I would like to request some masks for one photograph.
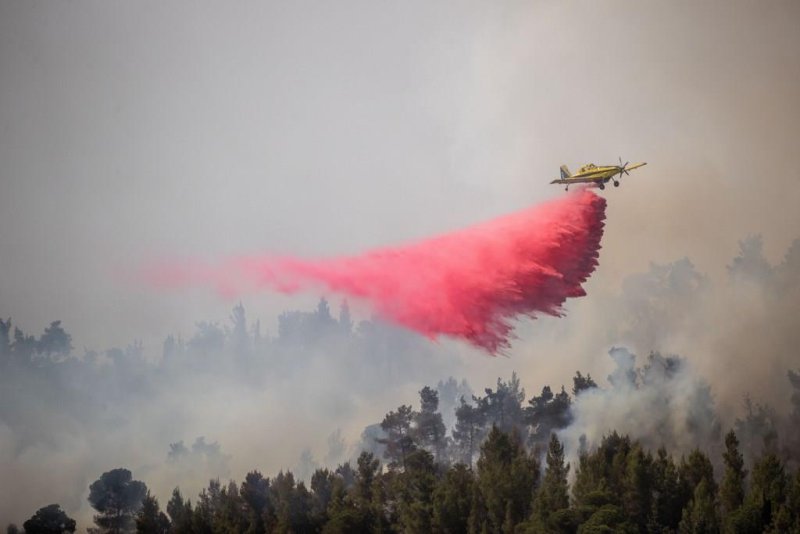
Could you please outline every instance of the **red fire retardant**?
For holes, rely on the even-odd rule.
[[[565,299],[586,295],[582,285],[597,266],[605,216],[606,200],[585,188],[552,201],[461,230],[401,246],[375,249],[356,256],[311,260],[290,257],[258,256],[231,259],[217,266],[184,263],[157,266],[147,270],[148,281],[161,287],[210,284],[231,296],[264,288],[288,294],[313,289],[338,293],[369,304],[380,317],[431,338],[443,335],[463,339],[491,354],[501,353],[510,346],[511,320],[520,315],[535,317],[540,314],[562,316]]]

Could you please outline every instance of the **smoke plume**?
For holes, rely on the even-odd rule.
[[[574,194],[466,229],[399,247],[374,250],[358,256],[311,261],[294,258],[259,257],[237,258],[215,267],[198,264],[163,265],[147,270],[148,281],[164,287],[211,283],[226,295],[267,287],[287,294],[318,287],[369,302],[378,316],[431,338],[444,335],[463,339],[493,354],[508,348],[513,328],[510,321],[521,315],[535,317],[541,313],[560,317],[565,299],[586,295],[582,285],[596,268],[605,217],[605,200],[585,188]]]

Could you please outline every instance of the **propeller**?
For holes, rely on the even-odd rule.
[[[626,169],[626,167],[629,163],[629,161],[626,161],[624,165],[622,163],[621,156],[619,157],[620,167],[620,173],[624,173],[623,172],[627,175],[629,175],[629,173]]]

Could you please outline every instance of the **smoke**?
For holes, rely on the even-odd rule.
[[[585,354],[597,363],[613,364],[606,381],[598,380],[601,388],[580,392],[572,404],[573,422],[560,433],[574,454],[579,449],[582,437],[590,447],[613,431],[628,435],[653,449],[663,446],[673,453],[686,453],[697,446],[712,453],[712,461],[720,461],[721,436],[731,428],[736,431],[748,463],[766,449],[778,451],[786,461],[798,462],[800,417],[797,375],[797,348],[800,344],[797,323],[800,306],[796,288],[800,286],[800,240],[793,241],[780,262],[772,263],[765,258],[762,238],[753,235],[740,241],[739,252],[728,261],[726,276],[716,277],[701,272],[686,258],[665,264],[652,264],[648,270],[626,276],[618,293],[594,298],[580,310],[573,310],[570,318],[584,324],[590,314],[601,327],[589,333],[595,345]],[[603,359],[604,345],[615,345]]]
[[[136,343],[124,349],[51,357],[38,352],[25,356],[16,344],[0,345],[0,479],[16,481],[0,487],[0,524],[21,523],[40,507],[56,501],[83,526],[91,525],[92,512],[86,500],[89,485],[105,471],[118,467],[128,468],[157,495],[163,507],[175,485],[191,499],[213,478],[241,480],[252,468],[271,476],[282,469],[305,475],[315,463],[332,467],[358,453],[350,448],[367,424],[380,419],[389,408],[409,400],[429,377],[444,377],[460,365],[445,349],[405,330],[366,320],[353,324],[343,308],[339,317],[332,316],[325,300],[313,311],[290,311],[280,315],[278,332],[261,334],[256,323],[248,321],[242,306],[234,307],[230,323],[198,322],[195,333],[184,341],[178,336],[168,336],[159,355]]]
[[[588,389],[578,394],[571,408],[573,422],[560,434],[574,454],[584,438],[589,446],[597,445],[602,437],[614,431],[641,441],[644,446],[652,450],[663,447],[672,453],[687,452],[698,446],[713,451],[717,449],[720,441],[721,427],[709,385],[696,373],[688,360],[675,356],[664,356],[659,353],[650,353],[641,366],[637,367],[637,357],[625,348],[614,347],[608,353],[617,366],[608,378],[610,387]]]
[[[0,370],[0,480],[0,527],[11,520],[21,523],[40,506],[58,501],[88,527],[92,513],[85,500],[88,485],[105,470],[127,466],[165,501],[176,484],[190,497],[212,476],[241,478],[254,467],[266,474],[293,467],[306,446],[320,462],[326,455],[325,437],[339,427],[348,443],[397,404],[413,402],[420,387],[452,374],[480,389],[516,370],[528,391],[567,382],[576,369],[592,374],[609,395],[576,400],[574,409],[604,417],[579,431],[592,440],[617,427],[640,437],[677,404],[662,402],[707,380],[723,431],[735,424],[746,394],[783,412],[788,393],[787,368],[798,369],[799,278],[763,283],[772,273],[725,278],[739,239],[754,232],[765,235],[764,254],[776,271],[797,273],[797,255],[781,257],[800,226],[796,141],[800,136],[798,47],[800,2],[781,0],[770,5],[742,2],[473,4],[411,3],[389,10],[368,1],[308,6],[248,2],[223,10],[179,3],[1,3],[2,67],[0,204],[0,315],[31,334],[58,318],[74,337],[75,355],[141,338],[148,358],[68,362],[27,373]],[[648,167],[610,195],[600,268],[584,286],[591,298],[567,300],[568,318],[516,322],[511,358],[480,358],[466,343],[430,342],[377,324],[359,330],[360,349],[319,334],[320,344],[260,350],[267,368],[231,371],[234,352],[192,343],[195,320],[225,321],[232,303],[194,295],[165,295],[122,284],[105,274],[140,257],[265,250],[334,256],[513,211],[528,199],[560,194],[545,183],[560,163],[615,161],[619,154],[648,160]],[[615,371],[607,349],[624,345],[644,364],[650,351],[680,355],[685,363],[648,404],[639,388],[611,389],[601,378]],[[256,295],[242,300],[251,315],[263,319],[263,339],[281,339],[278,312],[312,304],[313,298]],[[188,449],[199,435],[219,444],[229,463],[218,473],[204,455],[168,463],[169,445],[183,441]],[[178,356],[159,359],[161,340],[174,332]],[[626,27],[595,39],[597,25]],[[668,428],[678,434],[686,428],[680,420]]]
[[[209,283],[228,296],[249,289],[267,287],[287,294],[318,287],[367,301],[382,318],[431,338],[444,335],[463,339],[493,354],[508,348],[513,329],[511,320],[520,315],[535,317],[540,314],[561,316],[566,298],[586,295],[582,285],[596,268],[605,217],[606,201],[586,188],[568,196],[463,230],[400,247],[374,250],[359,256],[307,262],[296,258],[253,257],[231,260],[216,268],[198,264],[164,265],[148,269],[146,276],[149,281],[163,287]]]

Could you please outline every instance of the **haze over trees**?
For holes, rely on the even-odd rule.
[[[96,532],[372,532],[793,532],[798,530],[800,423],[800,368],[784,365],[782,381],[774,383],[769,404],[746,388],[736,389],[743,410],[723,413],[714,387],[699,376],[689,357],[615,346],[608,353],[615,366],[606,379],[578,372],[569,380],[526,391],[516,373],[474,390],[466,382],[448,378],[436,382],[441,359],[426,340],[372,320],[355,323],[346,304],[334,312],[324,299],[313,310],[282,313],[274,337],[248,318],[243,305],[234,307],[227,323],[199,322],[191,337],[167,336],[159,357],[147,357],[142,343],[76,355],[73,338],[57,320],[37,336],[26,333],[10,319],[0,318],[0,431],[6,462],[56,458],[61,446],[85,435],[87,444],[140,417],[140,408],[151,402],[148,417],[159,416],[161,464],[108,462],[89,474],[77,474],[64,498],[40,500],[12,516],[25,532],[73,532],[77,509],[91,505]],[[328,452],[320,462],[308,448],[297,448],[300,465],[268,473],[256,462],[241,481],[231,481],[231,456],[224,451],[226,435],[206,437],[198,433],[167,434],[182,424],[181,406],[210,394],[197,384],[223,385],[243,396],[291,382],[319,362],[332,384],[346,376],[350,394],[370,399],[389,383],[417,384],[418,398],[408,398],[366,427],[361,442],[354,449],[336,431],[329,435]],[[634,346],[660,347],[671,330],[693,337],[705,334],[691,316],[708,305],[706,294],[714,290],[686,259],[629,278],[615,303],[614,334]],[[793,298],[800,279],[799,245],[792,246],[779,266],[764,261],[759,239],[746,239],[729,269],[732,290],[749,298],[754,290],[767,303],[752,323],[772,327],[768,356],[774,367],[785,361],[772,356],[793,346],[798,301]],[[326,415],[341,412],[323,387],[314,398],[314,407]],[[185,476],[196,471],[211,480],[198,495]],[[148,492],[152,480],[174,480],[172,494]],[[302,402],[306,392],[276,389],[293,403]],[[32,479],[20,488],[48,483]],[[751,341],[737,338],[736,351]]]
[[[612,432],[595,444],[582,441],[575,465],[569,462],[557,433],[569,424],[568,407],[586,393],[598,388],[591,377],[577,372],[573,379],[574,397],[563,391],[561,402],[547,395],[535,396],[523,407],[525,396],[514,376],[459,407],[459,420],[466,418],[485,436],[479,445],[474,466],[463,462],[463,444],[443,433],[436,390],[426,387],[419,391],[419,408],[407,404],[389,412],[381,424],[386,432],[383,457],[361,451],[354,463],[344,462],[334,469],[317,468],[307,480],[298,480],[290,470],[267,477],[253,469],[242,482],[213,480],[194,499],[186,498],[177,486],[164,508],[141,481],[134,480],[130,470],[119,468],[103,473],[90,487],[88,500],[96,511],[94,533],[296,532],[300,533],[377,532],[501,533],[680,532],[800,532],[800,455],[778,445],[780,436],[750,463],[745,462],[735,430],[726,432],[721,455],[698,448],[677,456],[662,447],[654,451],[628,436]],[[56,504],[39,509],[24,525],[25,533],[73,532],[76,524]],[[501,411],[489,400],[499,391],[511,392]],[[553,429],[546,440],[526,438],[544,425]],[[475,405],[475,413],[462,408]],[[553,409],[540,410],[543,402]]]

